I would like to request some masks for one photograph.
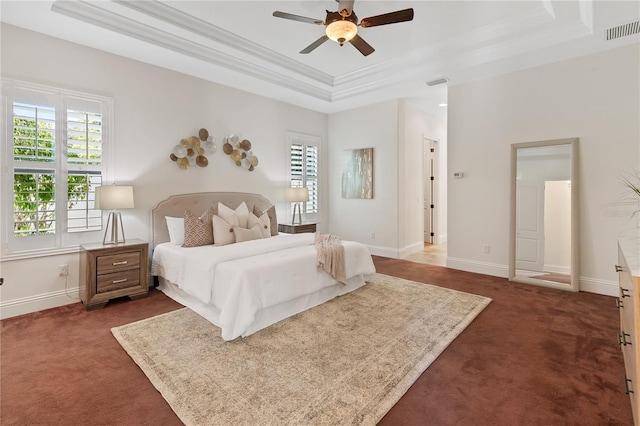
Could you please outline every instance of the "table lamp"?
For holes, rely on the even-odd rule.
[[[132,186],[120,186],[112,185],[110,186],[101,186],[96,188],[96,195],[95,208],[103,210],[110,210],[103,240],[104,245],[110,244],[115,245],[126,242],[122,223],[121,214],[117,210],[134,208],[133,190]],[[110,230],[110,241],[106,240]]]
[[[295,225],[296,211],[297,208],[299,220],[298,223],[301,224],[301,213],[300,202],[304,202],[309,201],[309,195],[308,188],[299,188],[287,188],[286,197],[286,201],[294,202],[294,208],[292,221],[292,225]]]

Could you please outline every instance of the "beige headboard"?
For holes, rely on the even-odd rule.
[[[196,215],[199,216],[207,209],[212,206],[217,210],[218,201],[233,209],[237,208],[244,200],[250,212],[253,211],[253,207],[256,206],[262,211],[266,211],[272,204],[269,200],[258,194],[234,192],[205,192],[201,193],[196,193],[175,195],[158,203],[152,211],[152,247],[155,248],[158,244],[170,241],[166,223],[165,216],[178,217],[183,217],[184,211],[189,210]]]

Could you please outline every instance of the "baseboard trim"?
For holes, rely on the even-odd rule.
[[[450,268],[459,270],[505,278],[508,278],[508,273],[509,269],[507,265],[496,264],[466,259],[451,257],[447,257],[446,262],[446,266]]]
[[[416,243],[409,245],[405,247],[399,251],[400,258],[404,259],[414,253],[416,253],[424,250],[424,243],[422,242],[416,242]]]
[[[620,291],[618,282],[616,281],[603,280],[594,278],[586,277],[579,277],[580,285],[580,291],[582,291],[604,295],[616,297],[620,296]]]
[[[0,319],[4,319],[39,311],[75,303],[80,301],[79,297],[73,297],[69,295],[77,295],[79,291],[79,287],[74,287],[63,290],[40,294],[27,297],[3,301],[0,304]]]
[[[62,290],[16,299],[9,300],[0,302],[0,319],[4,319],[48,309],[80,302],[79,297],[71,297],[70,294],[78,294],[79,288],[73,287],[66,290]],[[500,277],[508,279],[508,267],[503,265],[452,257],[447,257],[446,266],[450,268],[475,273]],[[580,291],[618,297],[620,292],[618,282],[580,276]],[[398,250],[379,246],[368,246],[372,255],[398,259],[400,254]]]
[[[488,275],[504,278],[508,278],[509,271],[508,266],[466,259],[451,257],[447,257],[446,264],[447,267],[464,271]],[[579,287],[580,291],[616,297],[619,296],[619,284],[615,281],[605,280],[582,276],[578,278],[580,282]]]
[[[391,248],[379,246],[367,245],[369,250],[372,255],[396,259],[400,259],[400,254],[398,249]]]
[[[570,274],[571,272],[570,267],[565,266],[551,265],[546,265],[546,263],[543,267],[543,270],[549,272],[564,274]]]

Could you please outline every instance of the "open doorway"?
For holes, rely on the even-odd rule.
[[[446,242],[446,235],[441,235],[441,226],[440,221],[443,210],[439,204],[441,200],[441,193],[443,193],[443,182],[440,182],[441,176],[441,155],[440,151],[441,147],[440,140],[433,137],[424,136],[423,141],[422,165],[423,217],[423,234],[424,250],[410,255],[407,259],[413,261],[441,266],[446,266],[447,247]]]

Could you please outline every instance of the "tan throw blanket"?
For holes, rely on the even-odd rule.
[[[345,259],[344,248],[339,237],[329,234],[325,234],[315,233],[315,245],[317,249],[317,266],[321,267],[335,279],[346,286],[345,269]]]

